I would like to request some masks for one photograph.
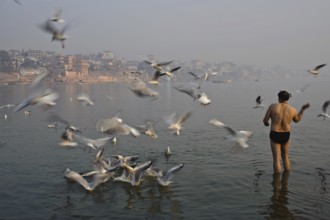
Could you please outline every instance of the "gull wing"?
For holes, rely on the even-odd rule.
[[[182,115],[177,122],[178,124],[182,124],[191,116],[192,112],[192,110],[191,110],[187,112]]]
[[[78,183],[83,186],[86,190],[91,191],[93,190],[90,185],[84,177],[80,174],[74,171],[72,171],[69,169],[68,168],[65,172],[64,176],[68,179],[72,181],[74,181]]]
[[[47,75],[48,77],[48,73],[44,73],[39,75],[34,79],[34,80],[30,86],[30,88],[33,88],[37,86],[38,85],[40,85],[40,83]]]
[[[327,101],[323,104],[322,109],[323,113],[326,113],[330,103],[330,100]]]
[[[193,76],[194,76],[195,79],[200,79],[200,76],[199,76],[192,72],[187,72],[190,74]]]
[[[323,67],[327,65],[326,64],[322,64],[317,66],[313,69],[313,70],[317,71]]]
[[[177,87],[175,87],[173,88],[180,92],[185,93],[191,97],[195,100],[197,97],[198,92],[196,91],[195,87],[193,88],[184,88],[181,86]]]
[[[234,129],[226,125],[224,127],[230,134],[230,135],[234,136],[238,134],[238,132]]]
[[[141,178],[142,175],[145,170],[147,169],[152,165],[152,161],[149,161],[145,163],[138,166],[134,168],[135,175],[137,178],[136,180]]]
[[[75,134],[73,134],[73,139],[77,141],[77,142],[85,145],[93,149],[99,148],[103,146],[110,141],[113,137],[114,136],[104,137],[106,138],[93,139],[87,138],[83,136]]]
[[[76,97],[78,101],[80,101],[83,105],[87,105],[91,106],[89,105],[94,105],[94,103],[87,94],[83,93],[81,94],[80,94]]]
[[[162,185],[165,186],[170,184],[172,179],[173,179],[174,175],[176,174],[183,168],[184,164],[183,163],[178,165],[177,165],[168,170],[163,176],[157,178],[158,182]]]
[[[158,63],[157,65],[162,66],[171,64],[174,60],[171,61]]]
[[[123,123],[122,120],[117,117],[112,117],[114,118],[106,119],[101,119],[97,121],[96,125],[96,129],[97,131],[113,135],[126,135],[130,134],[136,137],[140,136],[140,132],[136,129],[128,125]]]

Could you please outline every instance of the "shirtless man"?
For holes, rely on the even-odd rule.
[[[296,123],[300,121],[302,117],[304,110],[310,107],[310,104],[308,103],[302,106],[298,114],[297,110],[288,104],[288,101],[291,95],[286,91],[280,91],[278,94],[278,103],[271,104],[268,109],[264,117],[263,122],[265,126],[269,126],[269,119],[271,119],[271,125],[269,137],[270,137],[270,143],[272,151],[273,157],[273,165],[274,173],[281,173],[281,166],[280,162],[281,156],[283,162],[284,170],[289,171],[290,169],[290,161],[288,156],[290,132],[290,124],[292,120]]]

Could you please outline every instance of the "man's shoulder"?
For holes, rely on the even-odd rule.
[[[269,105],[269,108],[273,108],[279,105],[279,103],[273,103]]]

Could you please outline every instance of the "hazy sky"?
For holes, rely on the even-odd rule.
[[[185,60],[200,59],[211,62],[232,61],[237,64],[252,64],[265,67],[280,65],[284,67],[304,70],[329,61],[330,57],[330,0],[324,0],[222,0],[83,0],[20,0],[21,6],[17,4],[12,0],[0,0],[0,49],[27,49],[31,48],[56,51],[64,54],[87,53],[95,53],[106,50],[110,50],[119,58],[123,57],[129,60],[141,60],[148,54],[153,54],[158,59],[163,61],[171,59]],[[67,31],[69,38],[66,42],[66,49],[62,49],[59,42],[51,42],[51,35],[42,31],[38,26],[51,16],[55,8],[63,8],[62,16],[73,28]]]

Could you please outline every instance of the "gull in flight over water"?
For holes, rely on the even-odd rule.
[[[328,106],[329,108],[330,100],[326,101],[325,101],[322,107],[322,112],[316,116],[319,117],[323,117],[323,120],[327,119],[325,118],[330,118],[330,117],[327,112]]]
[[[78,183],[82,186],[83,186],[85,190],[90,191],[92,191],[101,184],[105,182],[105,178],[106,180],[108,177],[108,176],[98,173],[97,173],[93,175],[93,179],[89,182],[80,174],[67,168],[64,173],[64,177],[68,179],[69,180],[74,181]]]
[[[114,175],[113,171],[114,171],[119,167],[115,166],[111,166],[111,162],[108,163],[104,160],[103,155],[104,151],[104,147],[101,147],[100,151],[96,154],[95,160],[93,165],[94,169],[94,170],[89,172],[82,175],[83,177],[90,176],[95,174],[104,175],[105,179],[104,178],[104,182],[108,181]]]
[[[121,168],[123,168],[124,165],[132,166],[136,165],[136,161],[138,160],[140,156],[138,155],[125,156],[121,155],[114,155],[116,156],[112,156],[117,160],[115,161],[111,161],[113,162],[108,163],[109,165]]]
[[[174,130],[174,134],[179,135],[180,135],[180,131],[182,130],[182,124],[191,116],[192,112],[192,110],[190,110],[182,115],[181,117],[176,120],[175,119],[176,113],[173,113],[172,115],[165,117],[164,118],[165,122],[169,125],[168,129],[173,130]]]
[[[83,93],[81,94],[80,94],[75,98],[85,106],[89,106],[94,105],[94,103],[87,94]]]
[[[130,82],[129,82],[128,86],[131,91],[136,95],[139,97],[143,98],[146,97],[151,97],[157,99],[159,98],[159,93],[156,91],[148,87],[144,82],[139,79],[135,79]]]
[[[108,143],[114,136],[110,136],[96,139],[93,139],[87,138],[83,136],[73,133],[72,136],[73,140],[81,144],[94,150],[98,148],[102,147]]]
[[[158,70],[156,70],[151,81],[149,81],[149,84],[153,84],[158,85],[159,83],[159,81],[158,81],[161,76],[165,76],[165,75],[171,78],[172,77],[173,77],[172,73],[180,69],[182,67],[178,67],[174,68],[168,71]]]
[[[199,101],[201,105],[205,106],[210,104],[211,102],[211,101],[207,95],[206,93],[202,92],[198,94],[198,101]]]
[[[264,106],[262,103],[263,99],[260,95],[256,98],[256,106],[253,107],[256,108],[262,108],[263,110]]]
[[[319,65],[314,68],[310,70],[308,70],[309,73],[315,76],[317,76],[319,72],[319,71],[322,67],[326,66],[326,64],[322,64],[320,65]]]
[[[146,120],[145,125],[138,126],[137,128],[140,132],[145,134],[150,137],[157,140],[158,136],[155,131],[153,124],[151,121],[147,121]]]
[[[0,105],[0,109],[4,109],[5,108],[9,109],[15,107],[15,105],[13,104],[6,104],[1,106]]]
[[[162,186],[166,186],[170,185],[173,181],[171,181],[175,175],[176,174],[183,168],[184,164],[183,163],[178,165],[177,165],[173,167],[166,172],[159,172],[158,175],[157,179],[158,183]]]
[[[41,105],[46,109],[55,105],[56,105],[56,102],[55,102],[58,98],[59,97],[57,93],[50,89],[48,89],[44,91],[37,91],[33,93],[27,98],[22,101],[14,108],[14,112],[20,111],[21,110],[30,105]]]
[[[100,132],[106,133],[112,135],[127,135],[131,134],[134,137],[138,137],[140,136],[140,132],[136,129],[124,123],[122,119],[118,117],[120,112],[118,112],[114,117],[107,119],[101,119],[97,121],[96,126],[96,130]]]
[[[114,181],[118,181],[129,182],[132,186],[136,186],[140,185],[143,173],[152,165],[152,161],[149,161],[145,163],[135,167],[134,168],[126,164],[123,164],[122,168],[124,169],[123,173],[121,176],[114,178]]]
[[[217,119],[214,118],[209,121],[209,123],[217,127],[222,127],[226,129],[229,133],[229,136],[226,137],[237,143],[242,147],[245,148],[249,147],[248,143],[247,145],[248,138],[252,136],[253,132],[249,131],[237,131],[234,129],[226,125]]]
[[[164,70],[162,68],[163,66],[171,64],[174,60],[166,62],[156,63],[158,62],[153,62],[145,60],[143,61],[148,64],[153,68],[159,71],[160,71]]]
[[[28,106],[33,105],[41,105],[46,109],[55,105],[56,105],[56,101],[59,97],[58,93],[55,92],[51,89],[42,89],[40,84],[41,84],[42,79],[43,79],[48,75],[46,74],[42,74],[37,77],[36,77],[30,86],[30,90],[31,90],[30,94],[27,98],[23,100],[18,104],[15,107],[13,111],[16,112],[21,110]]]
[[[174,86],[173,88],[182,93],[185,93],[194,99],[194,102],[198,97],[198,96],[200,93],[200,86],[194,83],[191,83],[191,86],[187,87],[188,86],[179,85],[181,86]]]

